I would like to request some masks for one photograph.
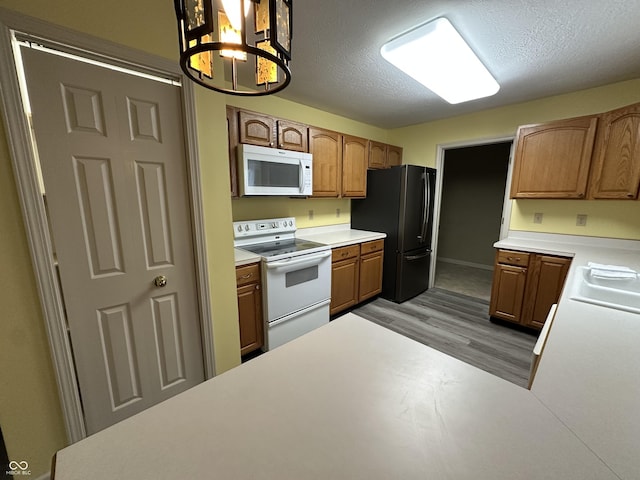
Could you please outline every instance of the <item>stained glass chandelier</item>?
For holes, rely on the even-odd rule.
[[[272,94],[282,90],[290,83],[291,75],[289,64],[291,56],[292,22],[292,0],[174,0],[178,24],[181,68],[188,77],[204,87],[226,94],[245,96],[256,96]]]

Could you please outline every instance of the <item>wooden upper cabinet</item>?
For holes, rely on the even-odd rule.
[[[403,148],[398,146],[388,145],[387,148],[387,166],[390,167],[402,165]]]
[[[369,160],[368,169],[381,169],[388,168],[402,164],[402,156],[403,148],[374,141],[369,141]]]
[[[239,142],[238,131],[238,125],[237,110],[233,107],[227,106],[226,109],[227,131],[228,135],[228,148],[230,177],[230,189],[232,197],[238,197],[238,176],[237,153],[237,147]]]
[[[251,112],[239,110],[239,139],[240,143],[271,147],[275,147],[276,127],[276,120],[272,117]]]
[[[342,197],[366,197],[366,183],[369,149],[368,140],[363,138],[345,135],[343,137],[343,155],[342,178]]]
[[[600,116],[592,164],[589,198],[598,199],[637,199],[640,182],[640,103],[629,106],[605,113]]]
[[[369,160],[368,167],[371,169],[382,169],[387,168],[388,147],[386,144],[374,141],[369,141]]]
[[[597,123],[596,115],[521,127],[517,131],[513,178],[511,188],[511,198],[585,198]]]
[[[285,120],[277,120],[278,148],[303,152],[308,152],[308,127],[309,126]]]
[[[309,151],[313,157],[313,197],[338,197],[341,192],[341,177],[343,153],[342,146],[342,137],[339,133],[327,130],[309,127]]]

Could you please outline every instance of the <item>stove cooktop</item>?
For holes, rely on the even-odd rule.
[[[281,240],[250,245],[244,245],[238,248],[260,255],[267,260],[289,254],[293,254],[298,255],[306,253],[310,253],[329,249],[329,246],[315,242],[295,238],[291,239]]]

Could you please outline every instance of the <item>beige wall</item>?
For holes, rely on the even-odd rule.
[[[431,166],[435,166],[437,146],[472,140],[481,140],[515,135],[517,126],[602,112],[632,103],[640,102],[640,79],[606,86],[480,112],[439,121],[422,124],[394,130],[390,133],[389,142],[404,146],[404,162]],[[544,200],[517,200],[514,204],[510,229],[568,234],[636,239],[640,239],[640,201]],[[575,226],[577,214],[588,214],[586,227]],[[533,224],[533,212],[543,212],[543,224]]]

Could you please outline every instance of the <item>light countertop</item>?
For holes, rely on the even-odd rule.
[[[237,248],[234,249],[235,265],[236,267],[246,265],[252,263],[258,262],[261,260],[261,256],[251,252]]]
[[[640,443],[640,416],[637,411],[640,400],[640,315],[578,301],[571,298],[574,283],[581,267],[590,262],[627,266],[640,272],[640,242],[634,241],[517,232],[508,238],[496,243],[495,247],[571,256],[573,260],[532,388],[532,393],[540,400],[623,479],[637,479],[640,466],[637,450]]]
[[[511,480],[516,479],[617,480],[609,468],[529,391],[349,313],[312,332],[56,453],[55,480],[216,478],[233,479],[363,479]]]
[[[296,233],[296,237],[307,240],[329,245],[333,248],[386,238],[385,233],[351,229],[349,224],[340,224],[322,227],[318,227],[303,229],[299,229]]]

